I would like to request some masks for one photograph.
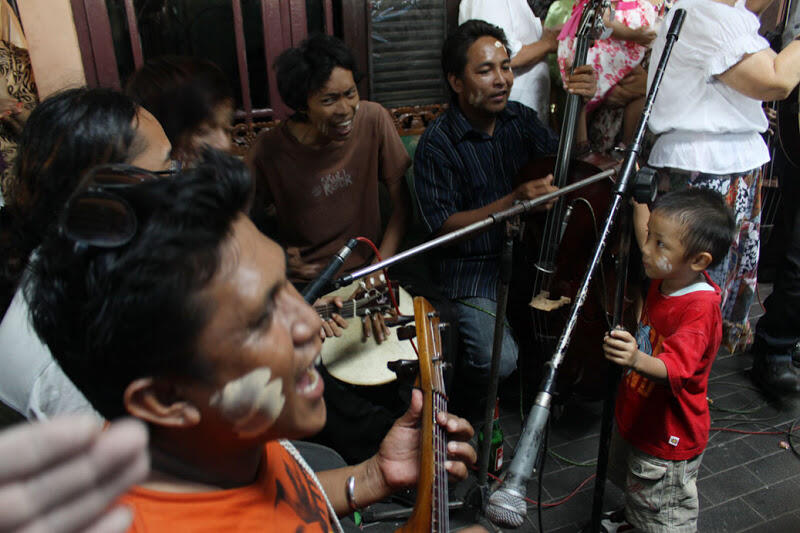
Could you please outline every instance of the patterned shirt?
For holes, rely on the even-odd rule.
[[[446,113],[429,125],[420,139],[415,155],[414,168],[414,183],[421,213],[428,230],[433,233],[438,232],[446,219],[456,213],[480,208],[501,198],[511,192],[518,172],[532,156],[555,153],[558,147],[558,139],[552,131],[542,124],[534,110],[511,100],[498,116],[493,135],[488,135],[473,128],[456,104],[452,104]],[[483,297],[495,300],[498,276],[498,262],[503,240],[503,226],[499,224],[489,230],[441,251],[437,266],[439,280],[449,298]]]

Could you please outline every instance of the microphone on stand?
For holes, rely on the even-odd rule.
[[[525,499],[527,490],[526,485],[531,476],[538,456],[549,414],[552,395],[546,388],[538,394],[535,403],[527,417],[525,427],[516,447],[514,457],[500,487],[491,494],[484,512],[491,522],[499,526],[509,528],[516,528],[522,525],[527,513],[527,505]]]
[[[312,281],[305,289],[302,294],[306,302],[310,304],[314,302],[322,291],[323,291],[359,242],[353,238],[348,241],[346,245],[335,254],[330,261],[317,278]]]

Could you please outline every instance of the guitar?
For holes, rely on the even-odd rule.
[[[410,342],[399,340],[396,333],[397,327],[390,327],[390,336],[380,344],[375,341],[374,336],[362,341],[362,324],[352,323],[348,328],[344,329],[341,337],[328,338],[323,342],[321,353],[323,363],[330,374],[341,381],[355,385],[369,386],[385,384],[396,379],[396,375],[387,368],[388,362],[400,359],[411,360],[417,357]],[[382,310],[390,309],[388,293],[385,288],[378,298],[367,304],[372,307],[364,307],[359,299],[351,304],[352,300],[345,301],[341,311],[332,306],[317,311],[329,313],[324,317],[329,317],[331,312],[337,312],[346,318],[363,315],[366,308]],[[401,286],[397,288],[400,313],[404,315],[414,314],[412,298]],[[332,292],[330,295],[346,298],[353,294],[358,286],[357,282]],[[345,317],[345,311],[351,315]],[[370,298],[369,292],[365,298]],[[354,308],[351,313],[350,307]]]
[[[447,411],[447,399],[444,386],[443,371],[444,358],[442,353],[439,316],[429,302],[424,297],[416,297],[413,302],[419,353],[418,363],[419,371],[416,386],[422,390],[424,399],[421,426],[421,437],[420,448],[421,452],[420,471],[417,487],[417,497],[412,515],[407,523],[396,531],[398,532],[417,533],[421,532],[444,533],[449,532],[448,482],[445,464],[447,458],[446,445],[447,436],[445,430],[435,421],[438,413]]]
[[[333,304],[325,304],[314,306],[315,311],[319,314],[322,319],[329,320],[333,314],[338,314],[346,319],[364,316],[374,313],[383,313],[392,310],[392,303],[388,294],[388,287],[384,287],[372,289],[359,299],[345,300],[341,308]],[[399,296],[395,294],[396,299]]]

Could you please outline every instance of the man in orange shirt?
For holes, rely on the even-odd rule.
[[[250,197],[250,177],[240,162],[220,155],[173,179],[163,180],[138,169],[94,169],[64,209],[58,231],[43,243],[27,286],[35,327],[67,374],[97,410],[110,421],[129,413],[149,424],[152,474],[122,499],[134,512],[133,531],[339,531],[337,516],[379,500],[417,480],[422,396],[415,390],[409,409],[388,433],[377,454],[359,465],[313,474],[286,439],[304,437],[321,429],[326,417],[322,380],[313,365],[320,351],[320,318],[286,279],[284,250],[260,233],[244,213]],[[438,421],[455,439],[448,444],[448,472],[463,478],[476,453],[465,441],[473,432],[465,420],[442,413]]]

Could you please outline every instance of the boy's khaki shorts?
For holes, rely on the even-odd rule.
[[[625,492],[625,519],[643,533],[693,533],[697,531],[697,521],[699,509],[698,494],[696,484],[702,454],[686,461],[669,461],[649,455],[634,448],[621,437],[615,427],[609,453],[608,478]]]

